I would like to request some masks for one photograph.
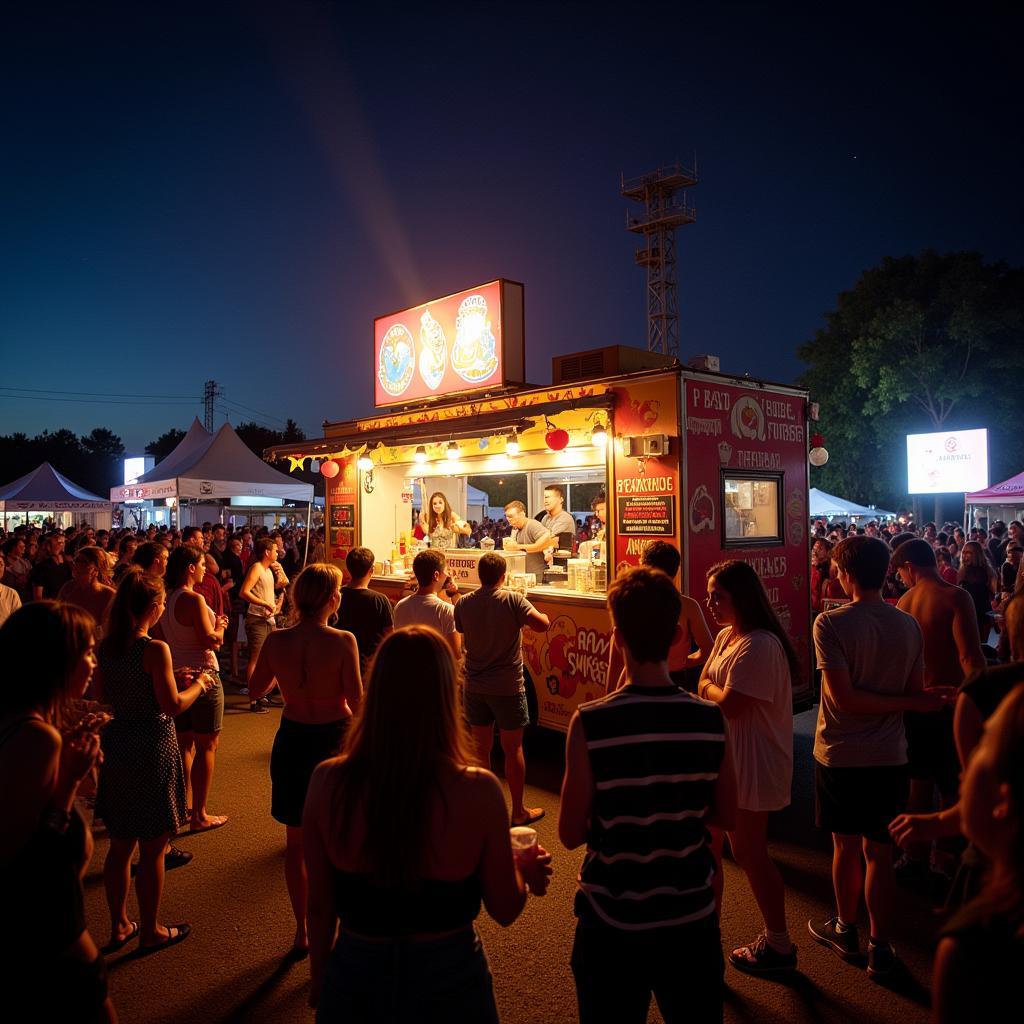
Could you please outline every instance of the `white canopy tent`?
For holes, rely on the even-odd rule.
[[[148,499],[209,500],[251,497],[307,502],[307,524],[315,490],[312,485],[289,477],[268,465],[242,442],[230,424],[226,423],[211,435],[196,420],[180,444],[160,463],[132,484],[111,489],[111,499],[117,501],[143,501]]]
[[[895,514],[886,510],[864,505],[832,495],[817,488],[811,488],[809,493],[810,499],[809,504],[810,516],[815,517],[823,516],[827,518],[842,517],[865,518],[892,518]]]
[[[50,463],[44,462],[33,471],[0,488],[0,506],[2,506],[5,532],[9,514],[36,512],[58,516],[62,513],[85,513],[96,528],[109,528],[112,503],[80,487],[54,469]]]

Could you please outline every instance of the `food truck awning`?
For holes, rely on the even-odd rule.
[[[337,453],[346,449],[352,451],[381,442],[390,446],[415,444],[440,439],[462,439],[517,430],[524,431],[546,416],[574,409],[602,409],[611,414],[614,401],[612,394],[607,391],[597,394],[518,407],[513,405],[499,412],[490,412],[450,419],[433,419],[423,422],[410,422],[399,416],[369,421],[371,425],[361,429],[368,421],[351,421],[341,424],[338,435],[269,447],[263,452],[266,458],[323,456],[328,453]]]

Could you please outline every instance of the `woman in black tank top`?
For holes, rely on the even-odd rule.
[[[79,784],[94,769],[101,746],[95,720],[77,715],[72,703],[82,698],[96,664],[93,641],[95,622],[87,612],[73,605],[42,600],[19,609],[0,627],[0,661],[8,674],[9,685],[0,688],[0,777],[18,784],[0,786],[0,898],[8,924],[0,939],[0,958],[6,974],[32,1003],[40,1019],[106,1022],[116,1019],[107,992],[105,964],[85,924],[81,878],[92,852],[91,836],[74,804]]]
[[[433,629],[412,626],[389,635],[378,648],[362,705],[353,720],[342,756],[322,763],[313,774],[303,815],[303,837],[309,880],[309,934],[312,974],[312,1003],[318,1006],[317,1021],[373,1022],[445,1019],[494,1024],[497,1014],[487,962],[473,923],[482,903],[494,919],[507,926],[521,913],[528,890],[543,896],[550,876],[550,855],[538,847],[537,857],[517,865],[511,854],[508,814],[500,784],[491,773],[472,765],[472,749],[462,717],[457,672],[449,644]]]

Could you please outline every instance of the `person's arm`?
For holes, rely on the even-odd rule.
[[[967,592],[959,589],[955,595],[956,599],[952,627],[953,635],[964,677],[985,669],[986,663],[982,650],[977,617],[973,602]]]
[[[822,668],[822,686],[827,688],[839,711],[848,714],[879,716],[903,712],[930,712],[940,710],[945,702],[938,695],[924,691],[921,672],[917,670],[908,682],[906,692],[901,695],[883,695],[857,689],[853,686],[848,670],[844,668]]]
[[[570,723],[566,743],[566,765],[561,794],[558,824],[559,839],[567,849],[574,849],[584,843],[587,839],[594,798],[594,781],[579,711],[575,711]]]
[[[323,988],[326,963],[334,941],[338,918],[335,908],[334,869],[329,854],[324,828],[330,817],[331,776],[338,761],[334,759],[320,764],[313,773],[305,802],[302,820],[303,852],[307,874],[308,892],[308,919],[311,977],[309,1004],[312,1008],[318,1005]]]
[[[55,792],[62,746],[60,734],[49,724],[33,720],[19,727],[6,743],[4,749],[4,760],[11,780],[16,771],[18,785],[4,785],[0,793],[0,812],[3,816],[4,828],[0,830],[0,865],[7,865],[28,842],[52,797],[56,808],[60,810],[61,796]]]
[[[512,550],[521,551],[527,553],[538,553],[543,551],[553,543],[553,539],[551,533],[546,529],[542,527],[543,533],[536,539],[525,544],[519,544]]]
[[[964,940],[956,937],[944,937],[940,941],[936,950],[933,971],[932,998],[932,1024],[960,1024],[964,1021],[976,1019],[977,1013],[975,989],[977,982],[971,959],[966,953]]]
[[[192,592],[191,596],[187,598],[186,610],[188,611],[195,634],[200,644],[207,649],[216,649],[222,647],[224,634],[224,626],[210,628],[210,620],[214,618],[213,612],[208,607],[202,595]]]
[[[606,693],[611,693],[625,684],[625,664],[621,649],[611,639],[610,643],[609,660],[606,672],[605,683]]]
[[[708,679],[702,678],[698,685],[697,694],[700,698],[718,704],[726,718],[735,718],[742,717],[757,704],[759,699],[740,692],[729,686],[722,688],[713,683]]]
[[[239,595],[242,600],[250,604],[254,604],[267,610],[272,614],[276,614],[275,606],[261,599],[253,592],[253,588],[259,580],[261,563],[255,561],[250,567],[245,578]]]
[[[750,688],[751,680],[760,681],[763,674],[772,667],[769,663],[769,654],[776,654],[761,647],[753,646],[754,640],[739,640],[744,646],[731,661],[724,687],[712,682],[707,673],[703,673],[697,689],[697,696],[719,705],[724,715],[729,719],[741,717],[750,712],[761,698],[745,691]]]
[[[202,672],[196,677],[196,681],[184,690],[179,691],[174,675],[169,647],[163,642],[155,640],[146,645],[143,655],[143,668],[151,677],[157,702],[162,712],[173,717],[188,709],[200,695],[204,694],[213,684],[213,679],[208,673]]]
[[[698,650],[689,654],[687,658],[687,668],[697,668],[704,664],[710,656],[714,641],[707,624],[698,601],[682,594],[683,610],[692,637],[697,646]]]
[[[980,741],[984,730],[984,720],[974,700],[967,693],[961,692],[957,696],[954,713],[954,738],[960,764],[965,768],[971,753]]]
[[[705,824],[721,831],[731,831],[735,826],[738,797],[734,758],[728,733],[726,731],[723,755],[715,785],[712,802],[705,820]]]
[[[540,612],[534,607],[531,604],[524,623],[524,627],[536,632],[547,632],[550,627],[550,618],[545,614]]]
[[[358,646],[353,634],[346,632],[341,632],[342,650],[341,669],[342,687],[345,698],[353,714],[358,710],[362,700],[363,693]]]
[[[957,837],[961,834],[961,815],[959,802],[941,811],[925,814],[899,814],[888,826],[888,830],[894,842],[903,849],[908,849],[915,844],[933,841],[937,839]]]

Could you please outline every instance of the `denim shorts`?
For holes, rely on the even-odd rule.
[[[218,733],[222,730],[224,710],[224,692],[218,672],[207,670],[216,681],[216,685],[197,698],[187,710],[177,715],[174,720],[176,731],[204,734]]]
[[[518,694],[508,695],[497,695],[474,692],[467,689],[464,694],[465,713],[471,726],[490,726],[496,721],[500,730],[510,731],[525,728],[529,723],[529,714],[525,691],[521,689]]]
[[[357,938],[341,930],[327,964],[323,989],[316,1014],[317,1024],[331,1024],[342,1021],[346,1024],[407,1024],[414,1021],[432,1024],[499,1024],[491,976],[480,938],[474,928],[468,927],[457,934],[428,942],[403,939],[372,941]]]

